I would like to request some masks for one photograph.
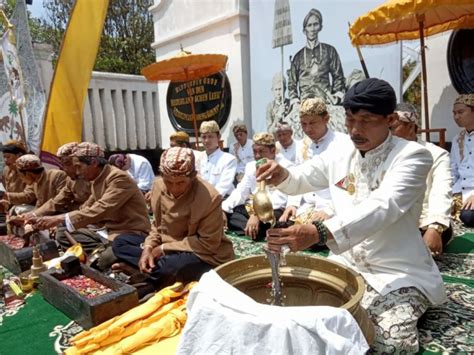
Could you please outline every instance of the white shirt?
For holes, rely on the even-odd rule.
[[[199,173],[203,179],[213,185],[220,194],[223,197],[231,193],[234,189],[233,183],[236,172],[237,161],[233,155],[224,152],[219,148],[208,156],[204,151],[200,161]]]
[[[420,221],[419,228],[425,228],[434,223],[439,223],[449,228],[452,200],[452,180],[449,154],[446,150],[428,142],[420,141],[418,142],[431,152],[433,160],[433,164],[429,172],[426,182],[427,184]]]
[[[296,158],[297,147],[299,146],[299,141],[293,139],[291,144],[286,148],[285,148],[278,142],[276,142],[277,153],[289,161],[295,164]]]
[[[451,152],[451,170],[453,177],[453,193],[462,193],[463,201],[474,194],[474,131],[469,133],[465,130],[463,130],[453,138]]]
[[[132,178],[136,181],[138,188],[142,191],[150,191],[155,177],[152,167],[150,163],[146,158],[139,155],[133,154],[127,154],[127,156],[130,160],[130,167],[128,170],[128,172]]]
[[[318,155],[327,150],[330,145],[336,147],[336,149],[340,149],[339,144],[345,144],[351,143],[350,137],[346,134],[338,132],[335,132],[328,128],[326,134],[316,142],[313,142],[310,138],[306,137],[301,141],[297,148],[296,157],[296,165],[301,164],[307,160],[311,159],[314,156]]]
[[[277,188],[289,194],[301,193],[329,187],[336,215],[323,222],[334,237],[327,244],[331,251],[331,258],[352,268],[361,274],[369,285],[382,295],[404,287],[416,287],[434,304],[443,303],[446,297],[444,286],[440,273],[420,235],[418,225],[426,184],[426,179],[432,164],[431,154],[417,142],[409,142],[389,134],[383,144],[362,156],[355,148],[343,150],[338,154],[327,152],[291,170],[289,177]],[[354,194],[349,192],[355,188]]]
[[[237,166],[236,173],[244,173],[245,169],[247,163],[254,161],[254,157],[253,150],[252,146],[253,144],[252,140],[248,139],[244,146],[241,146],[238,142],[234,143],[232,147],[231,152],[236,158],[237,162]]]
[[[298,145],[296,156],[296,165],[301,164],[315,156],[317,156],[326,151],[331,150],[337,151],[345,148],[343,147],[353,147],[350,137],[346,134],[332,131],[331,129],[328,129],[325,135],[316,142],[314,142],[306,136]],[[311,208],[315,211],[324,210],[331,204],[331,195],[329,189],[324,189],[322,190],[309,192],[303,195],[289,196],[288,201],[288,205],[298,207],[297,214],[298,215]]]
[[[222,210],[228,213],[232,213],[234,208],[235,207],[243,204],[250,200],[251,196],[257,192],[258,187],[256,179],[256,162],[251,162],[246,165],[244,176],[241,181],[227,199],[222,202]],[[284,209],[286,206],[288,196],[274,187],[267,186],[268,193],[274,209]],[[274,160],[284,167],[291,167],[291,162],[281,157],[277,156]]]

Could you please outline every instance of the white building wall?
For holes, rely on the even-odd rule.
[[[169,58],[177,54],[181,45],[188,51],[198,54],[212,53],[228,55],[227,73],[231,87],[232,95],[232,105],[229,118],[221,133],[225,146],[229,146],[229,141],[233,141],[232,130],[232,124],[238,120],[244,121],[251,130],[250,73],[250,64],[248,16],[248,0],[155,0],[154,4],[149,10],[153,14],[155,25],[155,42],[151,45],[156,51],[157,61]],[[159,100],[159,115],[161,119],[161,139],[165,148],[169,143],[169,135],[175,131],[168,117],[166,105],[166,95],[169,83],[158,83]]]
[[[450,79],[447,62],[447,52],[448,44],[451,32],[447,32],[440,35],[428,37],[426,40],[426,54],[428,93],[428,99],[430,119],[430,128],[447,128],[446,141],[451,141],[455,134],[459,132],[459,127],[454,123],[452,111],[454,100],[459,95],[453,86]],[[437,141],[438,139],[436,135],[432,135],[432,140]]]

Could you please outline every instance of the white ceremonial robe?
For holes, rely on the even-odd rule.
[[[253,143],[251,139],[247,139],[247,141],[243,147],[238,142],[234,143],[231,149],[230,153],[235,156],[237,162],[237,166],[236,173],[244,173],[245,169],[247,163],[254,161],[253,146],[252,148]]]
[[[204,151],[200,159],[200,167],[198,170],[201,177],[215,187],[222,197],[230,194],[234,189],[233,183],[236,171],[237,162],[234,156],[231,154],[224,152],[218,148],[218,149],[208,156]]]
[[[339,156],[330,151],[329,157],[325,153],[291,170],[288,178],[277,187],[288,194],[298,194],[329,187],[336,215],[323,222],[334,237],[327,244],[331,251],[331,258],[352,268],[361,274],[369,285],[383,296],[402,287],[415,287],[426,296],[432,304],[440,304],[445,300],[446,294],[440,273],[421,237],[418,228],[418,223],[426,186],[426,179],[433,161],[430,153],[418,143],[404,140],[389,134],[384,143],[362,156],[358,150],[353,146],[352,150],[340,151]],[[353,187],[354,193],[350,193]]]
[[[449,154],[446,150],[428,142],[420,141],[418,142],[431,152],[433,160],[433,164],[426,180],[427,186],[425,194],[419,227],[423,229],[427,228],[431,223],[438,223],[447,227],[450,225],[450,220],[452,200],[452,179]]]
[[[321,154],[326,151],[333,150],[336,152],[353,146],[349,136],[343,133],[335,132],[330,129],[328,129],[327,133],[316,143],[312,141],[307,137],[300,141],[297,148],[296,157],[296,165],[299,165],[312,158]],[[293,196],[289,196],[288,201],[288,205],[297,207],[297,215],[304,213],[311,208],[315,211],[323,210],[330,215],[331,205],[331,196],[329,188],[317,191],[313,191],[302,195]]]
[[[256,177],[256,162],[251,162],[246,165],[245,173],[240,183],[236,187],[235,189],[227,199],[222,202],[222,210],[228,213],[232,213],[234,208],[237,206],[242,205],[249,201],[251,195],[255,194],[258,188]],[[283,193],[274,187],[267,187],[269,196],[273,206],[273,209],[285,209],[287,202],[287,194]],[[278,156],[275,159],[279,164],[287,168],[292,165],[290,161]]]
[[[286,159],[294,164],[296,161],[296,153],[298,148],[300,144],[300,142],[294,139],[293,139],[292,143],[286,148],[284,148],[278,141],[276,144],[276,149],[277,155],[280,155]]]
[[[150,191],[155,177],[152,167],[149,161],[144,157],[139,155],[133,154],[127,154],[127,157],[131,160],[131,164],[128,172],[132,178],[136,181],[138,188],[142,191]]]
[[[474,194],[474,131],[469,133],[465,130],[463,130],[453,138],[451,152],[451,170],[453,177],[453,193],[462,193],[463,201]]]

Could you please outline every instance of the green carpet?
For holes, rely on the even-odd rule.
[[[456,238],[448,247],[442,260],[437,262],[444,279],[449,301],[441,306],[428,310],[419,325],[422,348],[419,354],[429,354],[474,353],[474,323],[473,319],[474,307],[474,233],[467,233],[463,230],[464,234]],[[79,326],[70,320],[63,314],[44,300],[38,291],[27,298],[24,306],[10,310],[6,310],[4,305],[0,300],[0,355],[21,355],[35,353],[39,355],[44,355],[61,353],[68,345],[68,339],[81,330]],[[228,235],[234,244],[236,254],[241,257],[263,253],[262,247],[264,243],[255,243],[246,238],[233,235]],[[328,252],[320,252],[319,255],[326,256]],[[300,252],[304,254],[315,254],[311,252]]]
[[[49,337],[54,326],[58,324],[64,324],[71,321],[66,316],[44,300],[39,293],[37,293],[26,299],[26,305],[18,310],[18,314],[5,317],[3,324],[0,328],[0,354],[10,355],[17,354],[30,354],[34,352],[37,354],[53,354],[57,353],[53,349],[53,343],[54,339]]]

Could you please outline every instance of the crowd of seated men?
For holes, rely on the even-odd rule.
[[[309,183],[290,194],[283,192],[284,188],[269,186],[268,193],[273,205],[275,218],[285,226],[313,226],[320,237],[331,232],[332,221],[350,219],[350,213],[342,213],[330,181],[335,178],[319,166],[328,167],[334,157],[357,148],[360,156],[355,155],[349,161],[362,166],[333,184],[346,194],[355,196],[356,204],[369,200],[386,181],[392,182],[407,172],[401,170],[398,176],[389,169],[380,172],[380,165],[392,158],[403,140],[411,142],[409,148],[426,152],[429,169],[421,173],[424,194],[420,200],[418,223],[419,238],[430,250],[433,257],[440,255],[453,236],[452,220],[458,219],[471,228],[474,224],[474,94],[462,95],[453,104],[454,120],[462,130],[453,138],[451,153],[433,144],[422,141],[418,135],[418,118],[414,109],[406,105],[392,106],[394,97],[384,81],[366,82],[351,89],[344,100],[348,120],[349,134],[332,131],[328,126],[330,118],[325,102],[318,98],[308,98],[301,103],[300,123],[305,136],[301,141],[294,140],[291,126],[284,122],[276,123],[274,131],[257,133],[249,140],[247,127],[240,123],[231,129],[236,141],[228,153],[220,149],[221,131],[216,121],[202,122],[199,132],[203,150],[191,150],[189,136],[183,132],[177,132],[170,136],[170,148],[163,152],[160,162],[158,178],[154,176],[149,162],[143,157],[133,154],[114,154],[107,161],[103,147],[91,142],[69,143],[59,148],[57,155],[62,165],[61,169],[45,169],[37,156],[29,154],[24,144],[16,141],[5,142],[1,147],[5,163],[2,182],[5,188],[0,204],[15,232],[22,235],[26,229],[41,231],[43,239],[52,234],[63,251],[71,246],[71,237],[82,246],[86,254],[102,251],[96,267],[101,270],[113,270],[142,275],[143,293],[162,288],[175,282],[198,280],[203,273],[235,257],[231,241],[223,233],[226,229],[258,241],[265,240],[270,226],[259,221],[252,207],[252,198],[258,188],[257,160],[265,159],[278,165],[284,171],[297,174],[301,166],[310,167],[320,174],[317,187]],[[368,149],[358,148],[369,144],[371,138],[363,135],[371,130],[382,135],[384,139]],[[394,204],[403,192],[396,188],[392,190]],[[319,241],[304,247],[326,246]],[[384,120],[381,126],[373,116]],[[372,182],[375,173],[380,175],[377,181]],[[383,203],[375,199],[370,203]],[[382,104],[392,109],[380,108]],[[154,217],[149,218],[150,208]]]

